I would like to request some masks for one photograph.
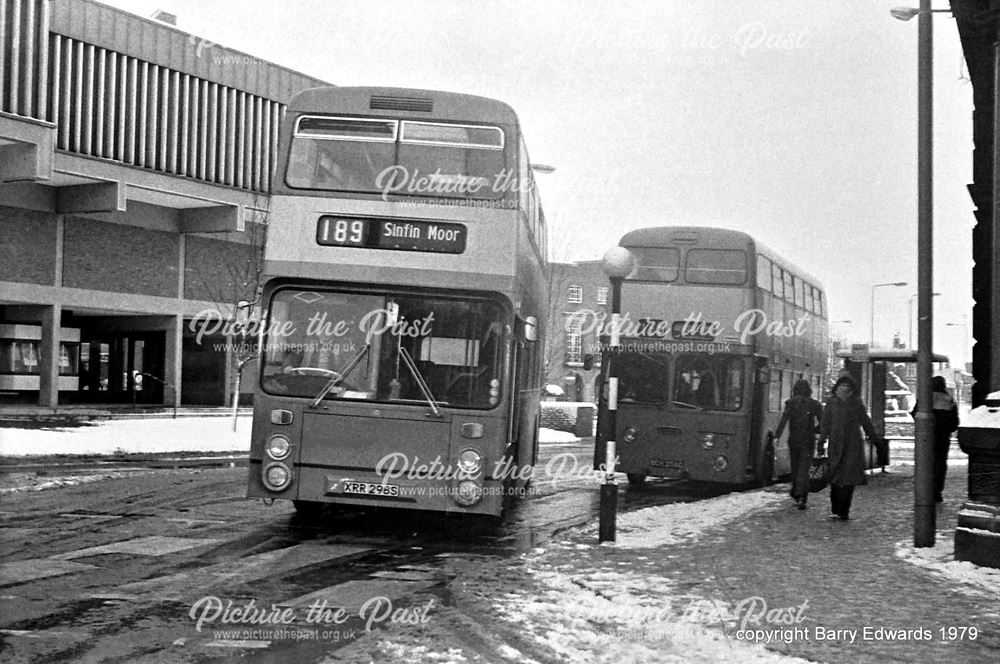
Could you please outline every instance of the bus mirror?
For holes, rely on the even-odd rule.
[[[526,340],[532,342],[537,341],[538,331],[538,319],[534,316],[527,316],[524,320],[524,336]]]
[[[588,354],[583,357],[583,369],[590,371],[593,367],[594,357],[592,354]]]

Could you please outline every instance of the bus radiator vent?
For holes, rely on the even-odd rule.
[[[370,99],[370,110],[383,110],[417,112],[425,112],[429,113],[433,111],[433,100],[428,98],[389,96],[372,96]]]

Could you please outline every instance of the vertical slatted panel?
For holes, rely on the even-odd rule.
[[[247,117],[246,93],[242,91],[234,91],[237,103],[238,115],[237,130],[236,135],[234,171],[234,184],[239,187],[243,187],[245,180],[245,167],[246,163],[245,152]]]
[[[220,114],[221,116],[218,94],[218,86],[214,83],[210,83],[208,87],[208,98],[209,110],[207,152],[207,162],[205,179],[214,182],[219,181],[218,175],[218,165],[217,138],[221,121]]]
[[[76,41],[73,51],[73,109],[72,131],[70,135],[71,149],[76,152],[80,152],[82,131],[83,78],[84,46],[82,42]]]
[[[261,173],[261,191],[269,192],[271,173],[271,160],[273,148],[270,138],[271,117],[273,102],[269,100],[264,100],[263,105],[261,139],[261,154],[262,158]]]
[[[156,168],[158,147],[157,143],[159,135],[159,119],[158,114],[160,103],[160,67],[156,65],[150,65],[149,96],[147,114],[147,144],[145,165],[150,168]]]
[[[192,128],[190,122],[191,92],[191,81],[188,74],[184,74],[179,78],[180,102],[181,108],[180,131],[180,139],[178,147],[178,160],[176,165],[179,172],[187,177],[191,175],[188,168],[188,153],[189,137],[192,133]]]
[[[212,180],[216,182],[225,182],[226,164],[227,160],[225,151],[225,147],[227,143],[228,129],[228,96],[224,87],[219,86],[217,103],[219,112],[218,131],[218,141],[217,145],[213,142],[217,155],[217,160],[216,171]]]
[[[62,67],[61,52],[62,54],[62,38],[56,34],[51,42],[51,53],[50,60],[52,64],[52,75],[53,87],[51,99],[51,113],[49,119],[56,125],[56,147],[62,147],[61,143],[64,132],[62,126],[60,115],[60,86]],[[0,0],[1,6],[4,0]]]
[[[137,104],[136,132],[137,144],[134,163],[141,165],[146,165],[147,133],[147,112],[148,108],[150,65],[144,61],[139,65],[141,69],[137,82],[139,94]]]
[[[254,178],[251,185],[254,190],[260,191],[262,188],[262,168],[263,162],[262,158],[264,142],[263,131],[263,120],[262,113],[264,109],[263,99],[259,96],[255,96],[254,116],[255,120],[254,127],[254,139],[253,143],[254,151],[254,161],[253,165],[254,173]]]
[[[40,17],[38,31],[38,38],[39,44],[38,48],[39,60],[37,67],[38,73],[38,117],[44,120],[54,121],[54,110],[49,104],[49,65],[50,43],[50,6],[48,0],[42,0],[40,7]]]
[[[136,164],[136,142],[139,113],[138,101],[140,96],[139,87],[139,63],[133,58],[127,56],[128,76],[128,111],[127,130],[125,138],[125,162]]]
[[[197,177],[204,180],[208,178],[207,172],[208,154],[209,149],[208,130],[211,123],[209,121],[209,111],[210,107],[209,96],[210,85],[208,81],[202,80],[198,82],[198,93],[200,98],[198,106],[199,110],[197,150],[198,150],[198,164]]]
[[[6,69],[6,61],[7,45],[9,40],[7,28],[7,4],[6,0],[0,0],[0,68]],[[5,76],[0,75],[0,111],[8,111],[7,99],[5,81]]]
[[[105,81],[107,73],[106,70],[106,54],[105,49],[101,48],[96,51],[96,70],[95,103],[96,108],[94,116],[94,143],[93,154],[100,156],[106,156],[103,151],[105,119]]]
[[[283,116],[284,110],[284,105],[277,103],[272,103],[271,126],[271,134],[270,138],[271,146],[271,154],[275,159],[272,164],[269,174],[269,178],[274,177],[280,167],[276,159],[277,155],[278,137],[279,125]]]
[[[61,71],[58,81],[60,102],[60,119],[58,133],[58,144],[59,148],[68,150],[70,146],[69,139],[72,122],[72,87],[74,63],[73,59],[74,47],[73,41],[67,38],[60,38],[62,56]]]
[[[19,87],[18,82],[20,78],[21,25],[21,3],[16,0],[12,3],[11,20],[10,18],[11,32],[10,40],[11,46],[9,78],[10,84],[9,102],[8,107],[10,111],[16,114],[20,111]]]
[[[92,142],[93,138],[95,70],[95,47],[91,44],[86,44],[86,57],[83,65],[84,75],[84,87],[82,95],[82,110],[83,114],[82,123],[82,152],[86,154],[93,154]]]
[[[170,70],[166,68],[160,68],[158,89],[159,101],[158,109],[159,131],[156,142],[157,150],[153,167],[161,171],[166,171],[168,162],[167,155],[168,151],[170,118],[169,114],[170,104]]]
[[[227,131],[225,133],[226,140],[224,146],[226,153],[226,165],[224,179],[225,184],[233,185],[235,181],[235,174],[236,160],[234,159],[236,148],[238,129],[237,125],[238,121],[237,114],[237,94],[235,90],[227,87],[225,91],[228,119]]]
[[[110,159],[116,158],[116,136],[119,131],[120,125],[118,109],[123,97],[118,92],[118,73],[119,61],[118,54],[114,52],[107,52],[107,78],[106,87],[108,95],[105,119],[103,123],[105,128],[105,143],[103,149],[103,156]]]
[[[118,118],[116,124],[116,130],[114,150],[114,159],[124,162],[125,158],[124,140],[127,134],[129,121],[128,110],[129,95],[128,86],[128,57],[122,54],[116,56],[118,76]]]
[[[25,3],[25,10],[23,36],[24,44],[24,55],[19,79],[14,79],[21,88],[22,107],[20,111],[22,115],[35,116],[34,97],[35,64],[34,58],[37,29],[35,22],[35,0],[29,0]],[[18,0],[15,0],[15,5],[19,4]]]

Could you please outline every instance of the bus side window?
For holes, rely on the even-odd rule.
[[[782,371],[779,369],[771,369],[771,380],[769,386],[769,405],[768,410],[771,412],[780,412],[782,407],[781,397]]]

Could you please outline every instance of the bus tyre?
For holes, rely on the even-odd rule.
[[[760,471],[757,478],[757,487],[766,487],[774,484],[775,452],[774,441],[773,436],[769,433],[765,446],[760,465]]]
[[[644,486],[647,475],[635,473],[628,473],[626,474],[629,485],[635,487],[640,487]]]
[[[317,519],[322,515],[325,505],[324,503],[320,502],[300,500],[293,500],[293,505],[296,511],[297,516],[306,519]]]

